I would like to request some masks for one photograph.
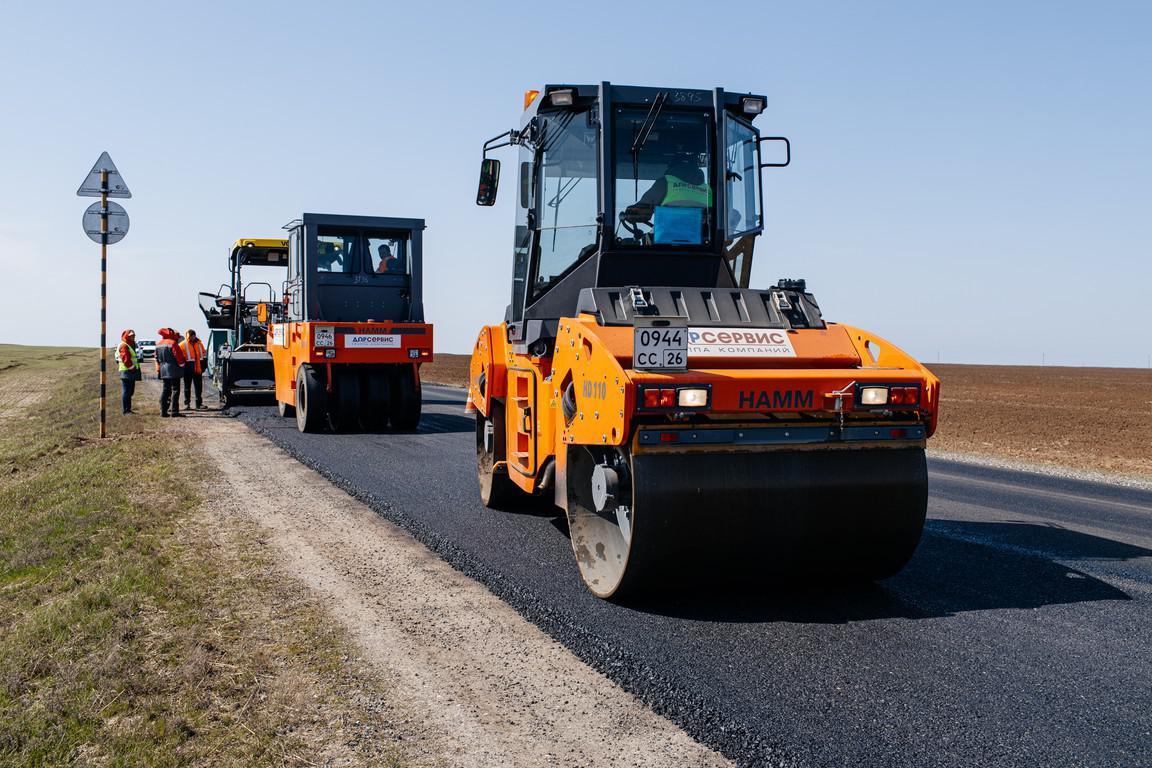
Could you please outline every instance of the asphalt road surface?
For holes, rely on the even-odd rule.
[[[555,511],[493,512],[479,504],[475,477],[473,417],[463,413],[463,391],[448,387],[424,386],[425,415],[417,433],[300,435],[293,419],[280,419],[270,405],[234,408],[246,422],[408,531],[462,571],[474,577],[582,658],[690,733],[743,765],[864,766],[1152,766],[1152,492],[930,460],[929,522],[918,553],[901,575],[876,585],[845,591],[809,591],[766,584],[739,594],[669,596],[661,601],[625,607],[593,598],[580,582],[561,516]]]

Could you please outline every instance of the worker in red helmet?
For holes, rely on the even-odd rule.
[[[179,392],[186,358],[179,344],[179,334],[171,328],[162,328],[157,331],[160,338],[156,346],[156,361],[157,373],[163,384],[160,404],[162,417],[169,417],[169,410],[172,417],[182,417],[179,408]]]
[[[132,400],[135,388],[135,382],[142,379],[134,329],[129,329],[122,332],[117,351],[118,368],[120,375],[122,394],[122,414],[132,414]]]
[[[186,360],[183,374],[183,393],[185,410],[191,409],[191,396],[193,388],[195,392],[195,410],[204,410],[202,393],[203,387],[203,374],[207,356],[205,346],[193,329],[188,329],[184,340],[179,345],[184,354]]]

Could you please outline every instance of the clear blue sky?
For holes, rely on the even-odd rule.
[[[599,82],[758,91],[770,96],[761,131],[792,138],[794,165],[766,172],[767,234],[760,239],[752,282],[763,287],[783,276],[807,278],[827,318],[866,327],[930,362],[1147,366],[1152,348],[1152,4],[1144,2],[782,3],[771,2],[359,3],[17,3],[5,8],[1,66],[0,260],[7,294],[0,303],[0,342],[94,345],[98,338],[98,249],[80,231],[86,200],[73,193],[101,151],[108,149],[133,191],[131,233],[110,251],[110,331],[133,325],[146,338],[160,325],[204,327],[194,296],[225,281],[227,247],[238,236],[273,236],[303,210],[426,218],[426,308],[442,351],[468,352],[481,324],[501,321],[509,290],[513,214],[507,190],[494,210],[473,205],[481,142],[518,123],[522,91],[546,82]]]

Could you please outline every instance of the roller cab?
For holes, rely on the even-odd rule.
[[[418,219],[319,214],[307,213],[284,228],[289,232],[287,270],[281,306],[268,326],[266,347],[275,364],[275,395],[281,416],[295,416],[299,431],[410,430],[417,427],[421,415],[420,366],[433,359],[433,325],[424,322],[422,299],[422,235],[425,221]]]
[[[498,508],[535,499],[564,508],[579,574],[593,594],[608,598],[729,581],[766,582],[783,577],[875,580],[898,572],[916,550],[926,511],[925,443],[936,426],[938,379],[899,348],[861,329],[827,321],[804,280],[787,279],[763,290],[749,287],[754,244],[763,227],[761,168],[788,165],[791,145],[783,137],[762,137],[753,123],[766,107],[766,97],[753,94],[601,85],[551,85],[529,95],[521,126],[486,143],[477,203],[492,204],[500,181],[500,163],[486,153],[505,144],[519,147],[511,301],[503,323],[482,328],[472,355],[468,398],[476,414],[476,457],[481,499]]]

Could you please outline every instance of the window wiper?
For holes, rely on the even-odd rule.
[[[655,125],[656,120],[660,114],[667,97],[667,92],[660,92],[656,96],[644,121],[641,125],[631,148],[632,155],[638,155],[646,143]]]
[[[636,133],[631,149],[633,161],[634,189],[634,196],[639,198],[638,185],[639,154],[648,140],[667,98],[667,92],[659,92],[654,99],[648,114]]]

